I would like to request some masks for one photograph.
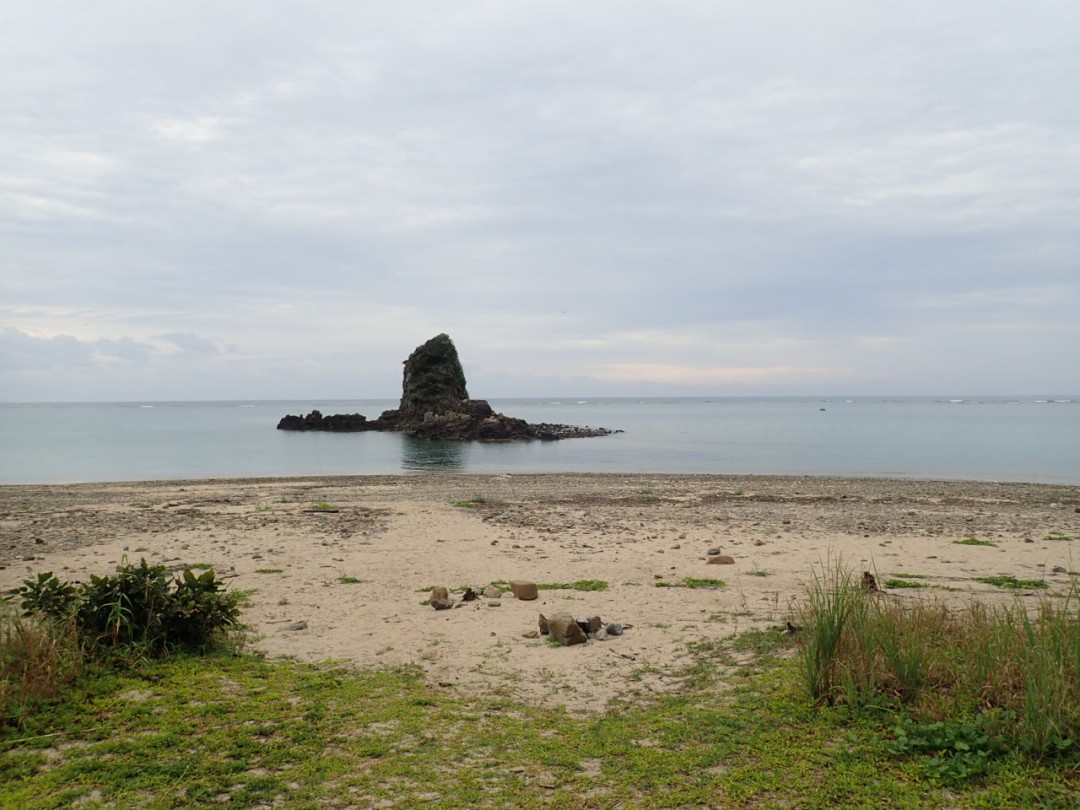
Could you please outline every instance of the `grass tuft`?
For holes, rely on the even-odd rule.
[[[955,544],[971,546],[977,546],[996,547],[999,545],[992,541],[980,539],[975,537],[967,537],[962,539],[951,541]]]

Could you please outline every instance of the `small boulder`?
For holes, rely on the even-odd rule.
[[[431,605],[435,610],[446,610],[453,607],[453,601],[449,599],[433,599],[429,601]]]
[[[572,615],[566,612],[557,612],[548,621],[550,635],[562,645],[567,646],[586,643],[588,638],[585,632]]]
[[[539,633],[543,635],[549,635],[549,624],[547,618],[543,614],[539,614]]]
[[[512,580],[510,583],[510,590],[517,599],[524,601],[536,600],[538,597],[538,588],[535,582],[520,580]]]
[[[490,599],[500,599],[502,596],[502,591],[493,585],[488,585],[483,591],[483,597]]]
[[[433,588],[430,597],[432,601],[440,600],[444,601],[450,598],[448,589],[444,586],[438,586]]]
[[[717,554],[709,558],[707,562],[712,565],[731,565],[735,563],[734,558],[728,555]]]
[[[622,636],[624,629],[622,623],[609,623],[605,628],[607,636]]]

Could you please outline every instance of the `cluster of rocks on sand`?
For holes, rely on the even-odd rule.
[[[522,637],[531,639],[546,635],[559,646],[570,646],[587,643],[591,640],[602,641],[623,635],[624,631],[633,626],[615,622],[606,623],[597,615],[577,618],[567,611],[558,611],[548,618],[542,612],[539,616],[537,629],[525,631]],[[539,598],[539,589],[537,583],[526,580],[510,580],[507,593],[495,585],[488,585],[482,589],[470,587],[465,588],[458,599],[454,597],[446,586],[437,586],[432,589],[429,605],[436,610],[459,608],[482,599],[490,609],[502,606],[502,598],[507,595],[520,601],[533,601]]]

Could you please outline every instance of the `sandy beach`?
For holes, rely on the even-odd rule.
[[[0,589],[7,590],[43,570],[78,580],[142,559],[172,567],[211,566],[248,597],[244,613],[252,648],[271,656],[344,661],[361,667],[419,665],[434,684],[463,693],[478,690],[585,711],[679,687],[677,675],[692,642],[716,640],[751,628],[777,627],[793,615],[815,567],[839,560],[855,572],[872,571],[879,583],[906,578],[927,588],[890,588],[880,599],[1033,600],[1067,590],[1080,538],[1080,486],[753,476],[552,474],[548,475],[439,475],[185,481],[0,487]],[[549,586],[602,579],[606,591],[544,588],[536,601],[483,598],[438,612],[426,603],[432,586],[475,587],[522,579]],[[626,625],[623,636],[562,649],[535,635],[539,615],[563,610]],[[976,579],[1001,574],[1047,582],[1047,589],[1007,591]],[[687,579],[722,579],[723,588],[686,588]],[[733,557],[733,564],[709,564],[710,552]],[[959,544],[968,537],[995,545]]]

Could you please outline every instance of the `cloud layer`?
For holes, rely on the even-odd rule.
[[[1080,393],[1080,228],[1080,109],[1073,101],[1080,68],[1080,18],[1069,1],[1024,4],[799,2],[769,3],[363,3],[21,4],[0,27],[0,69],[13,80],[0,98],[0,237],[0,400],[296,398],[396,396],[402,360],[415,345],[444,330],[458,343],[474,395],[930,393]]]

